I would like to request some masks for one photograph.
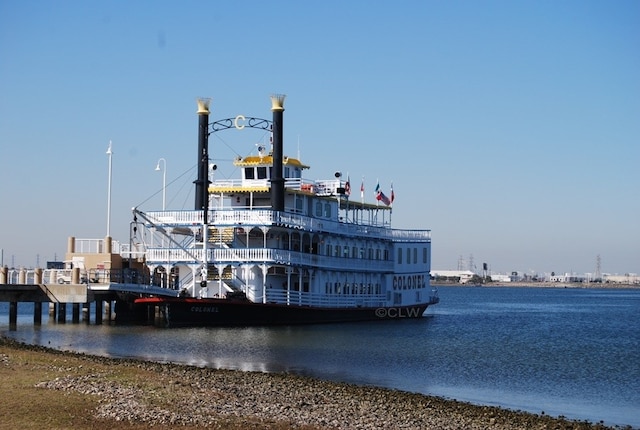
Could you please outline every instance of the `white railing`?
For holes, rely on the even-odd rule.
[[[207,256],[206,261],[210,262],[231,263],[269,263],[285,265],[301,265],[326,268],[326,269],[383,272],[392,272],[394,263],[390,261],[334,257],[304,253],[287,250],[256,248],[216,248],[207,250]],[[147,253],[147,264],[177,263],[198,264],[204,261],[204,251],[200,249],[185,250],[177,248],[168,249],[164,248],[149,249]]]
[[[209,223],[219,226],[232,226],[240,224],[251,226],[272,225],[279,225],[311,231],[321,231],[333,234],[345,234],[355,236],[363,236],[384,239],[391,239],[399,241],[431,241],[431,230],[409,230],[393,229],[371,225],[344,223],[328,220],[324,220],[296,214],[266,210],[216,210],[210,211],[208,217]],[[148,218],[157,223],[172,226],[190,226],[202,224],[202,211],[155,211],[144,213]]]
[[[102,253],[106,252],[103,239],[74,238],[74,245],[75,253]],[[123,246],[120,242],[112,239],[111,244],[111,249],[112,253],[119,254],[121,253]]]
[[[296,291],[274,290],[266,289],[266,303],[272,303],[318,307],[354,308],[359,307],[380,307],[385,305],[386,299],[384,294],[370,295],[339,295],[335,294],[331,295],[319,293],[304,292]],[[254,298],[260,302],[262,297],[258,296]]]

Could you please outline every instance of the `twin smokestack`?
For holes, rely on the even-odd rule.
[[[271,182],[271,206],[274,211],[284,211],[284,188],[285,180],[283,176],[283,116],[285,95],[278,94],[271,96],[271,109],[273,117],[272,123],[273,151],[272,157],[273,163]],[[204,223],[207,224],[208,202],[208,188],[209,184],[208,173],[209,156],[208,155],[209,119],[211,99],[207,98],[197,99],[199,120],[198,124],[198,175],[195,184],[195,210],[204,210]]]

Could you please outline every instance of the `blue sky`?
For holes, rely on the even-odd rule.
[[[640,273],[640,1],[337,1],[155,2],[1,1],[0,9],[0,243],[6,265],[31,266],[65,256],[67,237],[100,238],[106,234],[108,166],[107,146],[113,140],[111,234],[126,243],[133,205],[150,211],[162,207],[162,173],[154,170],[159,157],[167,160],[167,209],[192,209],[197,144],[196,97],[213,97],[211,120],[243,115],[270,118],[270,93],[285,93],[285,154],[298,154],[312,167],[307,177],[329,179],[337,169],[349,175],[358,188],[362,176],[371,201],[377,179],[386,193],[392,181],[396,197],[392,218],[396,228],[432,228],[434,269],[454,269],[471,255],[479,268],[486,261],[494,272],[593,272],[600,254],[603,273]],[[211,138],[210,154],[219,166],[217,178],[235,176],[227,160],[250,153],[266,136],[254,131],[226,132]]]

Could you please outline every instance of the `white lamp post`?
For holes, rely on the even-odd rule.
[[[162,190],[163,194],[162,209],[164,212],[166,205],[165,207],[166,199],[166,161],[164,158],[160,158],[157,163],[155,170],[160,171],[161,170],[160,165],[161,160],[163,163],[163,169],[162,167],[163,175],[163,185]]]
[[[108,150],[105,152],[108,156],[108,184],[107,207],[107,231],[106,236],[110,238],[110,225],[111,203],[111,193],[112,171],[112,157],[113,153],[112,148],[112,143],[110,140]]]

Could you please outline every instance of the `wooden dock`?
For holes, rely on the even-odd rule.
[[[91,303],[95,301],[95,324],[103,324],[103,313],[106,313],[107,320],[111,321],[111,310],[117,298],[117,294],[110,290],[109,285],[81,283],[78,269],[73,271],[70,284],[48,284],[42,283],[42,269],[36,269],[32,277],[34,283],[26,283],[26,271],[21,271],[19,276],[18,283],[9,283],[7,267],[1,267],[0,272],[0,302],[9,302],[9,321],[10,331],[17,328],[18,303],[33,303],[34,312],[33,319],[34,324],[39,325],[42,321],[42,303],[49,303],[49,314],[57,323],[65,323],[67,319],[67,306],[70,305],[72,310],[72,323],[80,323],[81,312],[84,320],[89,322],[90,318],[89,312]]]
[[[70,276],[65,276],[65,282],[60,282],[54,270],[33,269],[29,271],[22,269],[16,274],[14,269],[10,277],[8,267],[0,267],[0,302],[9,302],[9,322],[10,330],[17,330],[18,303],[33,303],[34,312],[33,319],[34,324],[39,325],[42,320],[42,303],[49,303],[49,317],[59,323],[65,323],[67,319],[67,305],[72,306],[72,323],[79,323],[81,314],[84,321],[89,322],[91,318],[89,312],[93,303],[95,307],[95,324],[102,324],[105,316],[108,322],[114,321],[112,310],[117,311],[118,320],[126,323],[154,320],[150,316],[137,314],[133,307],[133,298],[152,295],[159,296],[177,296],[179,291],[150,285],[144,277],[134,277],[138,282],[127,282],[122,273],[112,274],[101,279],[94,279],[90,282],[80,277],[80,269],[75,268],[70,271]],[[126,282],[109,282],[111,275]],[[43,282],[44,279],[59,281],[50,283]]]

